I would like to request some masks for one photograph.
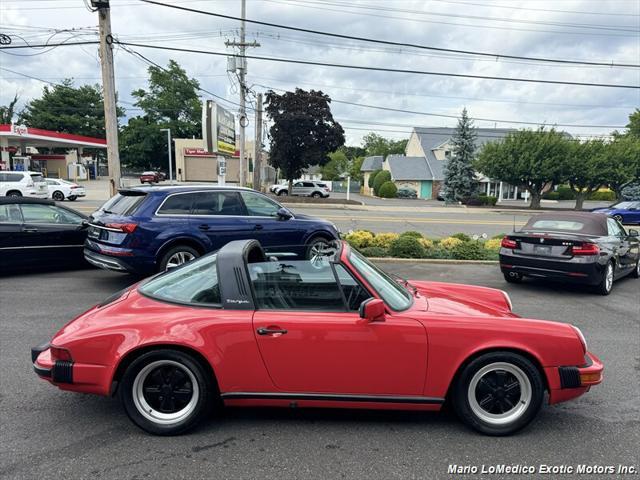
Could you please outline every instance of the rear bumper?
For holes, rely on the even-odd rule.
[[[155,258],[143,255],[137,250],[114,247],[107,245],[103,246],[95,241],[87,239],[83,251],[85,260],[92,265],[102,269],[139,275],[145,275],[155,273]],[[115,254],[109,254],[112,250]]]
[[[571,366],[549,367],[545,368],[549,384],[549,403],[553,404],[572,399],[577,397],[587,392],[593,386],[600,384],[603,380],[603,375],[604,367],[600,359],[588,351],[585,356],[585,364],[578,366]]]
[[[126,273],[133,273],[129,266],[118,258],[102,255],[85,248],[84,251],[84,257],[86,261],[92,265],[102,269],[116,271]]]
[[[604,272],[603,268],[597,261],[587,262],[582,262],[567,260],[561,261],[536,257],[530,257],[505,254],[501,252],[499,257],[501,270],[504,274],[513,273],[518,273],[525,276],[533,277],[546,278],[584,284],[593,285],[600,283]]]

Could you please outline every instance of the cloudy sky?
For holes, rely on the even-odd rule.
[[[640,0],[547,0],[525,1],[501,0],[247,0],[247,18],[328,32],[407,43],[496,54],[613,63],[640,64]],[[519,127],[511,121],[572,125],[560,127],[573,134],[601,135],[627,123],[628,114],[640,105],[640,89],[541,84],[360,70],[249,60],[248,83],[255,93],[273,89],[320,89],[336,100],[439,115],[458,115],[464,106],[474,118],[491,119],[474,122],[481,127]],[[254,55],[340,64],[492,76],[640,86],[640,68],[547,63],[453,54],[348,40],[292,31],[248,23],[247,41],[257,40],[262,45],[247,52]],[[239,39],[238,21],[179,11],[134,0],[111,0],[113,33],[120,41],[230,53],[224,42]],[[22,104],[40,95],[45,83],[19,75],[24,74],[54,83],[71,76],[77,84],[101,81],[96,45],[0,52],[0,104],[6,104],[17,91]],[[0,32],[12,36],[13,45],[97,39],[97,13],[90,13],[82,0],[0,0]],[[455,119],[382,110],[334,102],[331,110],[347,132],[347,144],[357,145],[369,130],[394,138],[406,138],[412,127],[455,126]],[[173,52],[134,47],[152,61],[165,65],[170,58],[176,59],[206,89],[235,103],[238,99],[237,82],[227,74],[225,57]],[[130,92],[146,85],[146,63],[118,46],[115,55],[116,85],[128,117],[137,115]],[[239,17],[240,0],[160,0],[167,3]],[[233,103],[222,104],[236,110]]]

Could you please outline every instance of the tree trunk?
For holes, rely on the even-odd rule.
[[[287,189],[288,195],[292,195],[293,179],[289,179],[288,184],[288,191]]]
[[[541,201],[542,195],[540,191],[530,191],[531,195],[530,209],[539,209]]]
[[[577,210],[582,210],[583,208],[584,201],[590,192],[580,191],[582,192],[575,192],[576,194],[576,201],[574,209]]]

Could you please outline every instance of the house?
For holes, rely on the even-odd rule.
[[[382,169],[390,172],[392,180],[398,188],[409,188],[415,190],[418,198],[429,199],[433,198],[433,185],[435,180],[441,177],[442,173],[441,171],[434,172],[429,164],[423,156],[416,156],[389,155],[383,163]]]
[[[363,193],[367,195],[373,195],[372,189],[368,186],[371,173],[377,170],[381,170],[384,160],[384,156],[371,156],[367,157],[363,160],[360,171],[363,172]]]

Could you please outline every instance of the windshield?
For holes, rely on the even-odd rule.
[[[353,266],[368,282],[390,308],[396,311],[400,311],[405,310],[411,306],[413,297],[410,293],[388,275],[366,259],[352,248],[349,254],[349,261]]]
[[[44,181],[44,177],[39,173],[32,173],[30,175],[33,181],[33,182],[37,183],[42,182]]]
[[[140,292],[155,299],[175,303],[219,307],[221,302],[216,265],[217,254],[211,254],[189,263],[156,277],[139,287]]]
[[[123,195],[119,193],[106,202],[101,208],[102,212],[121,215],[128,215],[133,213],[136,208],[145,198],[145,194]]]

